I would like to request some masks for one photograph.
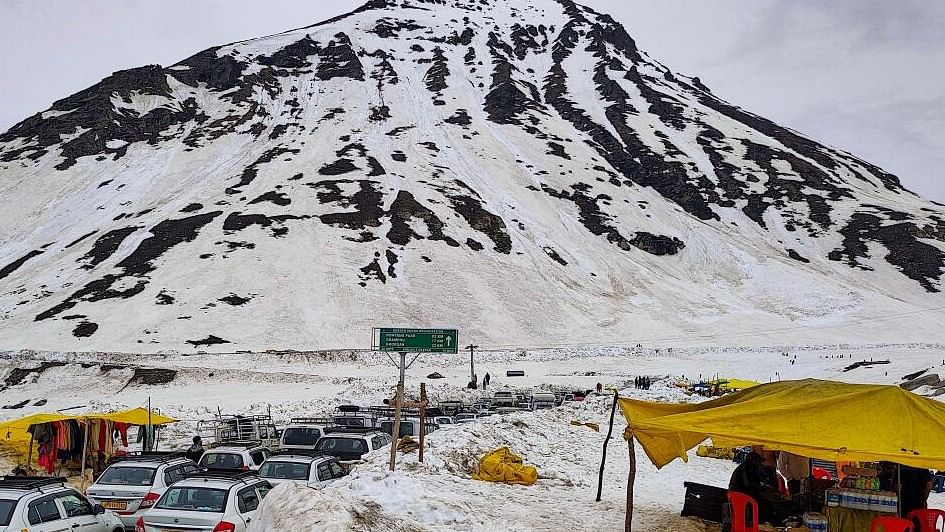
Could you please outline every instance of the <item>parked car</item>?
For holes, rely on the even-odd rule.
[[[435,423],[440,427],[438,428],[443,428],[447,425],[452,425],[456,423],[453,418],[449,416],[436,416],[432,418]]]
[[[516,396],[510,391],[495,391],[491,401],[491,407],[514,406],[517,400]]]
[[[271,451],[256,441],[231,441],[212,447],[205,451],[198,463],[198,467],[213,470],[257,471],[270,455]]]
[[[280,449],[292,449],[313,450],[317,442],[324,434],[324,429],[334,424],[332,419],[312,418],[295,418],[291,420],[289,425],[283,429],[280,442]]]
[[[340,427],[327,429],[325,436],[321,438],[316,446],[316,451],[335,456],[343,465],[349,465],[353,462],[359,460],[365,454],[383,447],[391,443],[392,439],[390,435],[379,430],[367,428]]]
[[[114,460],[85,492],[92,503],[101,505],[105,509],[114,511],[128,530],[132,529],[139,516],[152,507],[170,485],[199,470],[197,465],[179,453],[143,453]]]
[[[459,424],[467,423],[475,421],[479,416],[475,413],[465,412],[463,413],[458,413],[454,418],[456,423]]]
[[[154,507],[138,519],[135,525],[135,532],[197,531],[216,532],[245,532],[255,517],[261,501],[272,488],[270,483],[250,472],[207,471],[195,474],[174,484],[163,494]]]
[[[532,411],[537,410],[554,408],[558,404],[556,395],[551,392],[534,392],[531,399],[530,408]]]
[[[275,453],[260,467],[259,476],[269,481],[274,486],[286,482],[318,488],[324,487],[345,475],[346,473],[336,457],[315,452],[293,451],[281,451]]]
[[[52,477],[0,477],[0,530],[43,532],[52,532],[62,530],[80,530],[84,532],[123,532],[124,528],[122,522],[116,514],[92,503],[77,491],[66,486],[64,478]]]
[[[331,418],[335,425],[343,427],[366,428],[375,428],[377,425],[377,413],[368,409],[362,409],[356,405],[339,405]]]
[[[419,437],[420,433],[420,422],[419,418],[402,418],[400,423],[399,432],[399,438],[408,435],[412,437]],[[378,429],[392,436],[395,421],[392,417],[379,420]],[[430,434],[439,428],[433,419],[425,420],[426,430],[425,434]]]

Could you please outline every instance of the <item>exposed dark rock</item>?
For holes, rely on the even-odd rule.
[[[557,251],[550,247],[546,246],[542,248],[548,256],[563,266],[567,266],[568,262],[563,259],[557,252]]]
[[[435,93],[440,93],[449,87],[445,79],[451,74],[447,64],[447,60],[441,48],[435,46],[433,53],[432,65],[425,74],[424,79],[425,84],[428,90]]]
[[[186,343],[190,344],[195,347],[203,346],[207,346],[232,343],[228,341],[213,335],[208,335],[208,337],[204,339],[196,340],[187,340]]]
[[[118,249],[124,240],[140,228],[139,226],[131,226],[110,231],[99,237],[95,242],[91,250],[76,261],[85,263],[82,267],[86,269],[92,269],[97,265],[111,257]]]
[[[357,166],[353,164],[353,160],[346,158],[341,158],[331,163],[328,163],[318,170],[318,173],[322,175],[339,175],[360,170]]]
[[[468,113],[465,109],[458,109],[454,115],[446,119],[445,122],[451,124],[457,125],[465,127],[470,125],[472,122],[471,118]]]
[[[35,374],[37,377],[49,369],[53,368],[67,366],[66,362],[45,361],[40,363],[38,367],[34,368],[14,368],[6,377],[3,386],[0,391],[6,390],[7,388],[21,384],[31,375]]]
[[[158,368],[135,368],[132,377],[128,382],[126,386],[139,385],[163,385],[173,382],[176,378],[178,373],[177,370]],[[218,343],[229,343],[223,341]],[[217,338],[212,336],[208,338]],[[201,344],[204,345],[211,345],[209,344]]]
[[[334,40],[329,43],[327,47],[319,52],[320,61],[316,70],[316,76],[323,81],[344,77],[364,81],[364,71],[357,55],[352,48],[350,39],[345,33],[337,33]]]
[[[375,122],[382,122],[387,120],[391,118],[390,109],[387,105],[381,105],[383,106],[371,107],[371,114],[368,119]]]
[[[174,303],[175,298],[164,290],[163,290],[157,294],[156,299],[156,305],[169,305]]]
[[[256,59],[261,64],[280,68],[295,69],[311,66],[308,57],[318,54],[320,50],[319,46],[309,37],[307,36],[302,39],[285,47],[269,56],[261,56]]]
[[[82,321],[76,326],[72,332],[73,336],[78,338],[85,337],[89,337],[93,335],[99,328],[98,324],[91,322],[86,321]]]
[[[291,201],[285,193],[274,191],[270,191],[259,196],[249,202],[249,204],[256,204],[264,202],[270,202],[280,206],[286,206],[291,204]]]
[[[921,241],[916,236],[921,230],[912,222],[898,222],[887,224],[878,215],[861,212],[854,214],[839,232],[844,237],[842,247],[830,252],[828,259],[836,261],[843,261],[850,266],[868,270],[872,269],[859,260],[870,258],[867,242],[872,241],[882,244],[887,250],[885,260],[896,267],[909,278],[915,280],[928,292],[940,292],[938,285],[945,270],[945,252],[934,246]]]
[[[296,215],[279,215],[269,216],[261,214],[243,214],[239,212],[235,212],[228,215],[224,221],[223,228],[225,234],[230,234],[233,232],[242,230],[253,225],[258,225],[269,229],[272,236],[277,238],[283,236],[288,233],[288,229],[284,223],[289,220],[303,220],[311,217],[307,215],[298,216]]]
[[[22,257],[1,268],[0,269],[0,281],[18,269],[29,260],[44,253],[40,250],[33,250]]]
[[[93,231],[81,236],[75,240],[66,245],[63,249],[67,249],[71,248],[97,233],[97,231]]]
[[[224,297],[218,299],[218,301],[223,302],[229,305],[234,306],[240,306],[252,300],[252,296],[248,297],[242,297],[236,294],[232,293]]]
[[[800,262],[805,263],[810,263],[810,260],[802,256],[797,252],[793,249],[787,249],[789,257]]]

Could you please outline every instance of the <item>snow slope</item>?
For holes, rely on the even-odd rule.
[[[719,100],[696,79],[674,74],[640,50],[617,22],[567,0],[374,0],[349,15],[285,33],[208,49],[168,68],[153,65],[120,72],[28,119],[0,136],[0,347],[74,351],[170,352],[195,350],[335,349],[365,347],[372,325],[455,326],[476,343],[496,347],[726,340],[748,344],[866,341],[942,341],[945,208],[902,189],[897,178],[851,155],[822,145]]]

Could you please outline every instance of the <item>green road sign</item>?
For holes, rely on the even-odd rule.
[[[417,329],[395,328],[373,328],[372,350],[419,353],[448,353],[457,354],[458,333],[456,329]]]

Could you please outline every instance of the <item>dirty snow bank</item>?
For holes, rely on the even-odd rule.
[[[258,522],[250,529],[255,532],[308,529],[331,530],[421,530],[494,531],[618,529],[622,527],[626,477],[628,464],[626,443],[621,436],[624,425],[618,416],[610,446],[603,501],[595,503],[599,458],[610,404],[605,398],[591,398],[585,403],[534,413],[516,413],[443,429],[429,435],[424,464],[418,463],[416,452],[399,456],[397,472],[387,471],[388,452],[382,450],[372,454],[348,476],[322,491],[281,485],[264,501]],[[673,464],[658,474],[640,452],[639,460],[636,528],[640,530],[669,529],[680,531],[702,531],[702,524],[678,517],[684,493],[682,482],[694,475],[701,481],[724,486],[734,466],[727,462],[695,458],[688,464]],[[539,482],[533,486],[513,486],[476,481],[470,478],[483,454],[499,446],[508,446],[539,470]],[[601,432],[570,424],[572,420],[600,423]]]

